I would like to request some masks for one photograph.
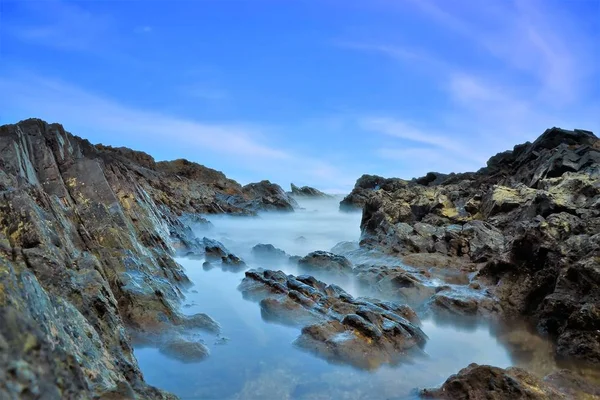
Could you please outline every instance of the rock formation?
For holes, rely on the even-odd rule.
[[[291,195],[303,197],[324,198],[332,197],[331,196],[316,189],[308,186],[299,187],[291,183]]]
[[[242,187],[219,172],[185,160],[157,163],[147,154],[127,149],[92,144],[65,131],[61,125],[31,119],[0,128],[0,398],[10,399],[43,397],[50,399],[75,398],[123,398],[164,399],[172,396],[145,384],[132,351],[131,335],[149,340],[158,340],[162,351],[175,353],[183,349],[193,349],[196,358],[205,357],[207,349],[200,343],[190,342],[183,331],[196,328],[218,331],[218,325],[204,314],[184,316],[177,310],[188,278],[172,257],[177,253],[204,253],[205,247],[181,221],[199,213],[253,214],[264,209],[293,210],[293,205],[279,187],[266,183]],[[161,335],[167,332],[173,339],[165,343]]]
[[[373,369],[384,363],[396,363],[401,361],[410,350],[417,350],[426,342],[426,336],[418,326],[419,321],[414,311],[407,306],[389,302],[381,302],[360,298],[354,298],[336,285],[328,285],[308,275],[297,276],[287,275],[281,271],[261,270],[246,271],[246,275],[239,288],[245,296],[260,302],[263,318],[303,328],[301,334],[296,341],[296,345],[330,361],[350,364],[360,368]]]
[[[600,358],[600,140],[590,132],[579,130],[570,131],[554,128],[545,131],[536,141],[515,146],[514,150],[498,154],[489,160],[486,167],[474,173],[444,175],[432,173],[425,177],[409,181],[369,176],[360,177],[353,192],[343,200],[340,207],[346,209],[363,205],[361,248],[381,251],[403,258],[405,263],[423,269],[438,268],[459,270],[471,273],[470,288],[485,297],[471,296],[469,302],[437,293],[431,298],[434,305],[455,308],[457,300],[464,310],[490,315],[509,316],[523,315],[537,325],[538,330],[555,338],[559,355],[597,364]],[[356,270],[364,279],[387,284],[396,282],[426,296],[428,288],[419,280],[396,271],[392,273],[359,265]]]

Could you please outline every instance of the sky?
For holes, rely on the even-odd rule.
[[[63,0],[27,1],[0,0],[0,125],[34,117],[63,124],[66,130],[93,142],[145,151],[158,160],[185,158],[219,170],[243,184],[268,179],[288,188],[290,182],[339,193],[349,192],[357,178],[365,173],[412,179],[429,171],[450,172],[474,171],[484,166],[489,156],[535,138],[552,126],[587,129],[600,134],[600,0],[271,0],[69,1]]]

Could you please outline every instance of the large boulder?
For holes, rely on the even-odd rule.
[[[274,211],[284,211],[288,212],[293,210],[298,207],[296,201],[290,196],[278,185],[267,180],[264,180],[257,183],[252,183],[245,185],[242,189],[246,197],[252,199],[249,201],[244,201],[239,204],[245,207],[257,211],[261,210]]]

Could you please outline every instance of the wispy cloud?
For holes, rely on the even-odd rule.
[[[402,120],[386,117],[368,117],[358,121],[363,129],[378,132],[390,136],[416,143],[421,144],[429,145],[433,147],[445,150],[450,153],[471,159],[475,159],[480,162],[482,160],[475,157],[473,153],[465,145],[461,144],[458,138],[451,138],[446,135],[440,134],[431,130],[418,128],[415,125]]]
[[[32,113],[51,120],[66,121],[79,125],[85,125],[106,129],[108,133],[130,135],[153,140],[168,138],[185,142],[203,149],[229,155],[265,158],[279,160],[290,159],[291,155],[287,152],[255,141],[252,137],[259,134],[256,128],[234,123],[208,124],[189,119],[170,116],[158,112],[141,110],[126,106],[112,100],[90,93],[61,81],[48,79],[30,75],[26,75],[15,80],[0,78],[0,89],[5,93],[12,93],[9,101],[13,104],[20,104]]]
[[[0,98],[0,110],[26,110],[28,116],[35,116],[51,121],[61,122],[68,130],[72,127],[84,127],[73,132],[86,138],[86,130],[101,131],[108,144],[120,146],[125,142],[137,144],[133,147],[151,152],[162,145],[168,147],[174,144],[186,148],[188,153],[197,153],[195,161],[204,162],[206,156],[221,157],[231,169],[244,171],[242,183],[249,182],[248,176],[255,176],[254,180],[270,179],[287,186],[290,181],[322,187],[340,187],[349,191],[359,173],[359,167],[351,170],[339,168],[321,158],[268,144],[274,132],[278,137],[285,136],[285,128],[269,126],[263,127],[254,123],[225,122],[221,123],[207,123],[189,118],[168,115],[158,112],[130,107],[106,97],[92,93],[59,80],[50,79],[30,74],[19,73],[0,78],[0,92],[9,94]],[[0,121],[0,123],[12,123],[16,121]]]
[[[108,16],[92,14],[79,4],[60,0],[49,0],[45,1],[27,1],[18,3],[22,17],[18,22],[7,23],[7,32],[18,39],[26,42],[64,50],[93,51],[103,44],[110,41],[113,22]]]
[[[557,9],[557,3],[550,1],[503,1],[479,3],[463,2],[452,3],[428,0],[408,0],[426,15],[471,42],[481,47],[507,67],[521,71],[537,81],[540,97],[559,96],[561,102],[574,101],[579,93],[585,89],[585,79],[592,73],[591,66],[598,61],[592,59],[594,52],[594,45],[586,35],[578,32],[576,24],[565,15],[565,10]]]
[[[404,65],[412,66],[420,73],[427,73],[436,85],[441,106],[430,109],[426,120],[422,115],[414,116],[400,110],[395,113],[368,112],[366,117],[358,117],[358,124],[368,131],[381,133],[399,139],[388,147],[379,149],[375,152],[384,159],[404,160],[411,157],[413,171],[428,171],[437,167],[448,173],[452,168],[475,169],[484,165],[485,159],[497,152],[511,148],[514,144],[533,139],[549,126],[562,126],[566,128],[585,127],[595,130],[600,129],[600,120],[592,116],[599,108],[598,100],[587,96],[594,88],[589,79],[593,75],[600,81],[598,73],[598,55],[584,34],[570,21],[561,20],[561,14],[548,2],[539,7],[540,3],[527,1],[500,1],[477,3],[463,1],[449,2],[426,0],[407,0],[402,4],[410,3],[422,14],[446,29],[448,35],[458,35],[466,44],[462,50],[479,61],[465,63],[461,57],[408,43],[406,37],[400,34],[398,38],[403,44],[396,44],[392,36],[387,44],[370,41],[335,42],[336,46],[364,52],[379,54]],[[390,12],[395,12],[395,5],[387,2]]]

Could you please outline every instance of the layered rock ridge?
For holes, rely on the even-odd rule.
[[[498,316],[502,318],[520,315],[530,319],[540,331],[556,339],[558,355],[595,364],[600,363],[600,140],[590,131],[552,128],[547,130],[535,141],[516,146],[513,150],[495,155],[479,172],[446,175],[435,173],[411,181],[370,176],[361,176],[352,192],[340,204],[341,209],[363,208],[361,246],[401,257],[405,263],[422,269],[459,270],[465,273],[470,290],[480,294],[465,298],[434,295],[432,302],[434,306],[456,313]]]
[[[127,149],[92,144],[65,131],[61,125],[30,119],[0,129],[0,398],[12,399],[31,398],[63,399],[112,398],[166,399],[173,396],[145,384],[133,353],[131,335],[153,339],[168,334],[176,338],[164,346],[165,351],[187,345],[181,332],[196,328],[218,332],[218,325],[203,313],[185,317],[178,310],[188,278],[172,257],[177,254],[204,253],[205,246],[182,221],[208,223],[197,214],[225,213],[250,214],[267,209],[293,211],[294,204],[280,187],[267,181],[244,187],[219,172],[185,160],[157,162],[147,154]],[[198,348],[199,356],[206,349]]]

